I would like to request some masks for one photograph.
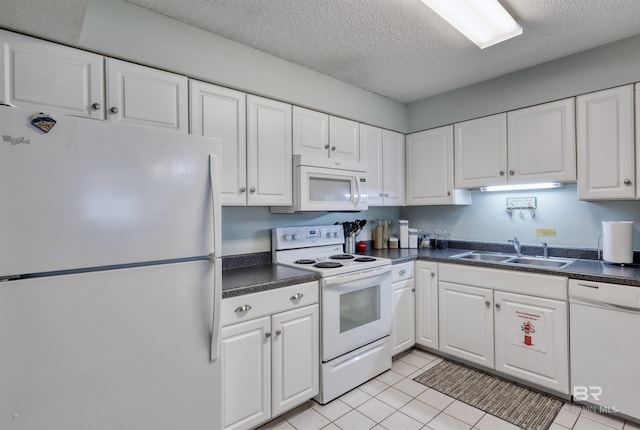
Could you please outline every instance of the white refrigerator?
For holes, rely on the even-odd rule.
[[[55,124],[47,134],[31,124],[33,112],[0,105],[0,429],[49,430],[216,430],[221,428],[219,309],[221,297],[220,216],[217,158],[219,141],[140,126],[124,125],[97,120],[54,115]]]

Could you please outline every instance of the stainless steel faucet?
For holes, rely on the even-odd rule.
[[[515,251],[516,255],[520,256],[521,254],[521,246],[519,240],[515,237],[512,239],[508,240],[508,242],[512,243]]]
[[[548,244],[545,242],[542,243],[543,251],[543,257],[545,258],[549,258],[548,248]]]

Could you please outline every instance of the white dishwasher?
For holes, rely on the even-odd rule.
[[[576,402],[594,405],[598,412],[617,413],[640,420],[640,287],[578,280],[569,280],[571,377],[572,393]]]

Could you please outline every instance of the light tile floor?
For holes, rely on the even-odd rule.
[[[394,360],[392,369],[384,373],[325,405],[310,401],[295,409],[261,426],[258,430],[404,430],[516,430],[518,427],[416,382],[412,379],[439,362],[441,358],[420,350],[414,349]],[[597,414],[566,402],[555,419],[549,430],[640,430],[640,425],[635,424],[606,415]]]

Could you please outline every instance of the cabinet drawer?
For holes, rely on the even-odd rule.
[[[222,300],[221,309],[221,321],[223,326],[237,322],[249,320],[267,315],[317,303],[319,299],[319,287],[317,282],[311,282],[240,296],[230,298]]]
[[[391,281],[392,283],[403,280],[410,279],[414,278],[414,261],[411,262],[403,263],[392,266],[392,274]]]

